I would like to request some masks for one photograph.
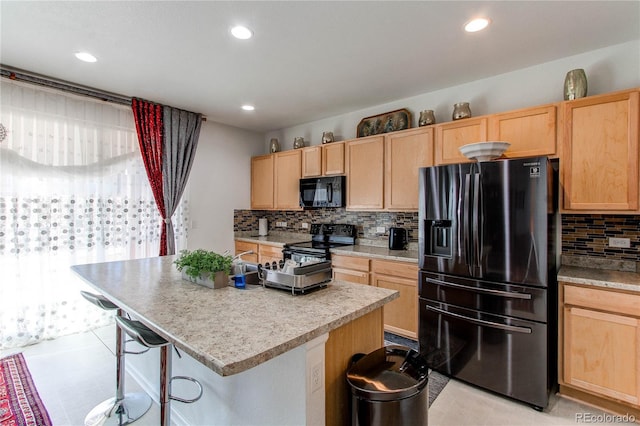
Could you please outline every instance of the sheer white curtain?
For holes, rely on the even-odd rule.
[[[80,297],[79,290],[91,289],[70,271],[70,265],[155,256],[158,252],[161,222],[142,163],[131,108],[6,80],[0,83],[0,122],[8,132],[0,144],[0,349],[31,344],[41,340],[86,330],[108,324],[113,314],[98,309]],[[173,218],[177,249],[185,248],[187,235],[187,202],[185,197]]]

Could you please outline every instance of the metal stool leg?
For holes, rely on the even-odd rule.
[[[129,424],[140,418],[148,411],[151,406],[152,402],[151,398],[144,392],[131,393],[124,394],[125,366],[125,343],[126,335],[116,323],[116,397],[104,401],[90,411],[90,412],[85,418],[85,426],[110,425],[116,425],[121,426]],[[116,314],[122,318],[123,312],[119,308]]]

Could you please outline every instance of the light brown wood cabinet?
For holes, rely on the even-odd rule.
[[[384,306],[384,322],[385,330],[400,335],[414,339],[418,338],[418,266],[407,262],[402,262],[371,259],[371,283],[375,286],[399,291],[400,297]]]
[[[488,133],[488,118],[484,116],[482,117],[461,119],[459,120],[435,125],[436,132],[435,139],[435,161],[437,165],[470,162],[459,150],[461,146],[472,143],[487,141]]]
[[[258,263],[258,244],[242,241],[235,241],[235,255],[249,251],[253,251],[253,254],[246,254],[242,256],[242,259],[249,262]]]
[[[302,178],[322,176],[322,146],[317,145],[308,147],[302,149]]]
[[[272,209],[274,206],[274,155],[265,155],[251,158],[251,209]]]
[[[611,213],[634,214],[640,211],[639,202],[639,165],[640,161],[639,138],[640,113],[639,104],[639,94],[637,90],[633,90],[604,95],[589,97],[563,103],[563,116],[564,126],[562,159],[560,164],[563,186],[563,208],[567,211],[590,213]]]
[[[418,266],[409,262],[395,261],[358,256],[332,254],[331,260],[333,271],[333,279],[347,281],[362,284],[368,284],[397,291],[401,294],[399,298],[384,306],[384,322],[385,330],[408,338],[417,339],[418,325]]]
[[[488,139],[492,141],[505,141],[512,144],[504,154],[505,157],[512,158],[535,156],[556,156],[557,122],[557,105],[547,105],[491,115],[489,117],[489,134]]]
[[[346,208],[360,210],[381,210],[384,206],[384,136],[373,136],[346,141],[345,152],[347,196]]]
[[[302,152],[298,149],[275,153],[274,166],[274,208],[284,210],[301,210],[299,199],[299,181],[302,171]]]
[[[369,271],[370,267],[369,266],[370,260],[366,257],[338,255],[334,254],[331,256],[332,270],[332,278],[335,280],[341,280],[361,284],[368,285],[370,276]]]
[[[615,290],[582,286],[560,282],[560,333],[559,374],[560,392],[617,412],[628,413],[630,406],[634,413],[640,413],[640,355],[640,294]]]
[[[314,177],[334,175],[340,175],[345,173],[344,142],[334,142],[328,144],[313,146],[302,149],[302,177]]]
[[[345,174],[345,142],[332,142],[322,146],[322,175],[340,175]]]
[[[405,211],[418,210],[419,187],[418,172],[419,167],[434,166],[433,151],[433,126],[392,133],[385,135],[385,163],[384,177],[385,181],[384,192],[384,206],[386,210]]]
[[[267,263],[278,262],[283,259],[282,246],[278,245],[259,244],[258,251],[258,263]]]

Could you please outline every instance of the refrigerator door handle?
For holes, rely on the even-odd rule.
[[[466,265],[471,265],[470,252],[469,245],[470,247],[470,220],[469,216],[470,200],[470,192],[471,178],[470,174],[466,174],[465,179],[465,184],[464,197],[462,205],[461,213],[463,217],[463,252],[464,260]]]
[[[440,285],[462,289],[473,292],[499,296],[507,298],[513,298],[517,299],[530,300],[532,299],[532,295],[528,293],[511,292],[507,291],[498,290],[483,288],[471,287],[460,284],[457,284],[434,279],[430,278],[424,278],[426,282],[432,283],[433,284]]]
[[[481,213],[479,212],[480,206],[480,173],[474,175],[473,207],[473,238],[474,260],[474,266],[481,268],[481,253],[483,244],[479,237],[480,237],[480,217]]]
[[[450,312],[437,308],[427,305],[426,309],[443,315],[452,317],[473,323],[477,325],[484,326],[509,331],[527,334],[531,334],[533,329],[526,327],[514,326],[502,324],[470,317],[463,315]]]

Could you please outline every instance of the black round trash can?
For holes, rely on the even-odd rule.
[[[428,369],[425,359],[412,349],[398,345],[390,345],[381,348],[367,355],[358,354],[353,357],[355,361],[347,371],[347,380],[351,389],[351,417],[353,426],[428,425]]]

